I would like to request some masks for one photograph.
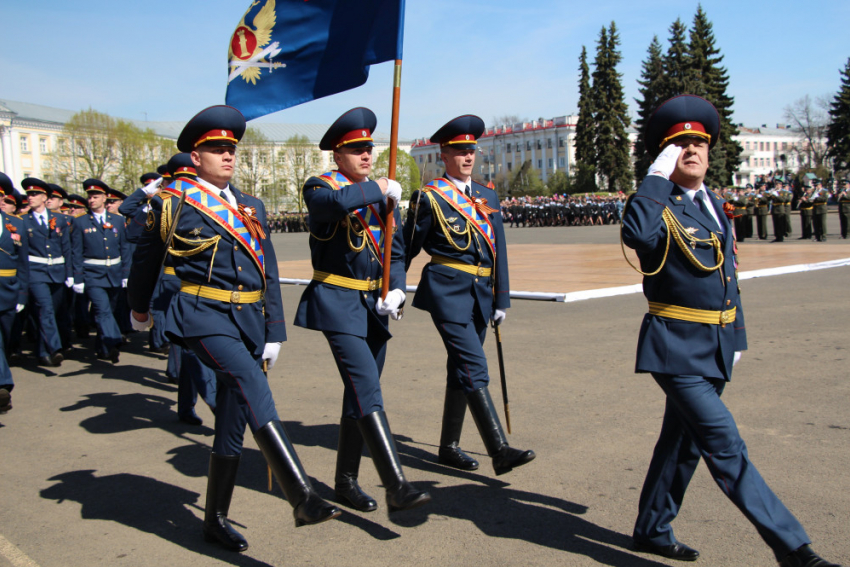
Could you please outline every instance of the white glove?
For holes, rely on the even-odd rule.
[[[495,310],[491,318],[494,324],[499,325],[505,321],[506,315],[506,310],[496,309]]]
[[[125,278],[121,280],[121,286],[122,288],[126,288],[128,284],[128,280],[129,279]]]
[[[679,157],[683,150],[682,148],[674,144],[668,144],[651,165],[648,174],[660,176],[668,179],[675,169]]]
[[[267,370],[270,370],[274,365],[278,359],[279,353],[281,347],[281,343],[266,343],[264,349],[262,356],[262,360],[268,360]]]
[[[20,313],[25,307],[25,304],[17,304],[16,307],[16,313]]]
[[[71,288],[73,287],[74,283],[74,278],[72,277],[68,277],[65,281],[65,283],[66,287]]]
[[[734,354],[733,363],[733,367],[739,362],[742,356],[742,351],[736,351]]]
[[[72,288],[73,288],[74,292],[80,294],[84,293],[85,284],[84,283],[80,283],[78,284],[73,284]]]
[[[376,305],[376,310],[379,315],[384,316],[390,315],[395,320],[401,319],[402,315],[399,311],[399,309],[406,299],[406,293],[400,289],[389,290],[385,299],[378,298]]]
[[[149,183],[142,188],[146,195],[151,196],[158,192],[159,188],[163,181],[163,177],[161,177]]]
[[[145,321],[139,321],[135,318],[131,311],[130,317],[131,325],[134,330],[141,332],[151,329],[153,325],[153,321],[149,313],[145,313],[146,317]]]
[[[393,200],[394,206],[397,205],[401,198],[402,190],[401,185],[396,181],[391,179],[385,178],[381,178],[386,180],[387,184],[387,189],[385,194],[387,198]]]

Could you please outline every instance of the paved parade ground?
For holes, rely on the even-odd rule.
[[[409,479],[430,491],[434,501],[422,508],[388,517],[375,468],[367,457],[361,463],[361,485],[380,502],[377,512],[361,513],[345,508],[339,520],[298,529],[278,487],[268,492],[265,463],[249,433],[229,516],[251,545],[243,555],[227,552],[202,540],[201,529],[213,416],[201,401],[197,409],[205,425],[193,428],[176,420],[176,387],[165,380],[165,357],[148,353],[146,337],[135,333],[117,365],[95,360],[90,336],[60,368],[14,367],[13,410],[0,418],[0,567],[43,567],[179,565],[298,566],[591,566],[638,567],[678,563],[630,551],[639,492],[660,427],[665,402],[650,376],[633,374],[638,327],[647,305],[640,293],[568,303],[515,300],[503,328],[514,447],[536,451],[536,461],[496,478],[469,414],[461,444],[482,462],[478,472],[460,472],[436,464],[445,379],[445,351],[427,313],[408,307],[402,322],[393,322],[383,382],[385,405]],[[807,529],[815,550],[830,561],[850,563],[850,344],[848,340],[850,266],[741,281],[749,345],[724,396],[760,473]],[[279,413],[319,494],[331,500],[342,385],[323,336],[291,325],[279,359],[269,376]],[[616,226],[565,228],[507,228],[513,289],[557,293],[639,283],[620,255]],[[677,538],[702,552],[697,565],[719,567],[776,565],[770,550],[700,465],[674,527]],[[838,215],[831,215],[828,243],[798,242],[799,222],[786,243],[748,241],[740,245],[740,271],[850,258],[850,242],[837,237]],[[306,234],[274,235],[282,277],[310,277]],[[491,333],[485,346],[494,380],[490,389],[502,412],[495,343]],[[284,311],[291,322],[303,287],[283,286]]]

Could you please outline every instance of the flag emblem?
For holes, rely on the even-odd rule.
[[[229,51],[230,71],[229,82],[240,76],[245,82],[255,85],[262,77],[262,70],[264,66],[271,72],[274,67],[284,65],[272,63],[271,59],[279,52],[278,42],[271,42],[272,34],[276,21],[276,0],[266,0],[259,10],[255,11],[256,7],[261,4],[262,0],[255,0],[243,16],[231,39]],[[249,25],[246,21],[253,12]]]

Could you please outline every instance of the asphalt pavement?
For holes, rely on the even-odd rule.
[[[637,294],[571,303],[515,301],[502,328],[512,422],[511,445],[538,453],[535,462],[496,478],[470,416],[460,444],[483,464],[477,472],[460,472],[436,464],[445,377],[445,352],[428,314],[409,307],[402,322],[394,322],[383,379],[385,405],[408,478],[434,496],[428,507],[388,516],[380,481],[368,456],[361,464],[361,486],[379,501],[379,510],[364,514],[347,508],[337,521],[295,529],[291,509],[277,487],[268,492],[265,464],[249,432],[229,516],[251,545],[244,554],[229,553],[202,541],[201,528],[213,417],[199,401],[203,427],[182,425],[176,418],[176,388],[164,378],[165,357],[147,352],[145,336],[134,333],[117,366],[92,358],[92,336],[58,369],[38,368],[31,357],[23,368],[15,368],[14,409],[0,418],[0,567],[124,565],[377,566],[434,565],[479,567],[548,565],[636,567],[677,563],[630,550],[639,493],[661,422],[664,396],[649,376],[634,374],[634,352],[645,300]],[[741,282],[749,345],[724,396],[747,443],[751,459],[773,489],[805,526],[816,550],[833,561],[850,563],[850,430],[848,364],[848,266]],[[322,335],[288,325],[289,339],[269,377],[280,415],[319,494],[331,500],[342,383]],[[701,551],[698,566],[775,566],[771,552],[741,513],[724,496],[701,463],[674,527],[677,538]],[[616,243],[616,227],[508,229],[508,243]],[[306,234],[273,235],[281,261],[308,258]],[[493,333],[486,344],[491,367],[493,399],[502,406]],[[291,321],[303,287],[283,286],[284,309]],[[832,234],[828,246],[850,246]]]

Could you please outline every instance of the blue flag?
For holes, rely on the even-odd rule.
[[[367,82],[369,65],[402,58],[404,0],[255,0],[250,6],[235,30],[230,42],[228,60],[229,64],[226,103],[239,109],[249,120],[306,102],[357,87]]]

